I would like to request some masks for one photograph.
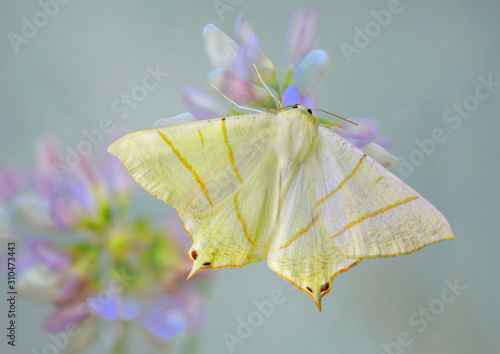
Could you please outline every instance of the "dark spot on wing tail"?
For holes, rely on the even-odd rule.
[[[190,255],[193,260],[196,260],[197,256],[197,255],[196,251],[192,250],[194,251],[191,251]]]

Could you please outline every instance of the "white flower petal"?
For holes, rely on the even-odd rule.
[[[210,24],[204,27],[203,34],[204,44],[207,55],[214,68],[224,68],[231,69],[239,48],[237,43],[225,33],[212,24]]]
[[[64,272],[55,271],[41,263],[28,268],[23,274],[20,274],[18,285],[19,293],[24,297],[40,300],[51,300],[56,296],[60,286],[66,277]]]
[[[399,163],[399,159],[377,144],[372,142],[360,149],[374,159],[388,170],[393,171],[398,167]]]
[[[303,95],[313,94],[319,88],[329,72],[331,64],[331,60],[326,52],[322,50],[316,50],[309,53],[300,63],[293,74],[293,80],[297,87],[300,94]]]
[[[25,194],[19,196],[14,200],[13,205],[14,210],[20,213],[21,216],[33,225],[41,228],[48,229],[54,229],[56,228],[50,216],[50,205],[48,200],[38,197],[34,195]]]
[[[179,114],[173,117],[165,118],[161,118],[156,121],[153,125],[153,129],[157,129],[159,128],[178,125],[197,121],[197,120],[191,113],[187,112]]]

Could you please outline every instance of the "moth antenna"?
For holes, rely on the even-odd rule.
[[[349,120],[339,116],[331,113],[324,110],[315,108],[314,110],[320,111],[331,115],[341,119],[345,121],[355,125],[358,126],[358,124]]]
[[[214,85],[210,83],[210,85],[216,89],[223,97],[234,105],[241,109],[254,111],[260,113],[264,113],[261,111],[253,108],[241,106],[236,103],[233,101],[223,93]]]
[[[273,113],[284,109],[292,107],[297,106],[297,104],[292,104],[294,105],[285,106],[271,111],[268,113]]]
[[[277,103],[280,108],[282,108],[283,107],[281,102],[277,99],[263,80],[254,62],[253,65],[253,66],[259,78],[263,85],[267,90],[269,93]]]

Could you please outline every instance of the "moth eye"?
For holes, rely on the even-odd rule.
[[[212,263],[208,262],[205,262],[204,261],[203,266],[208,266]]]
[[[306,287],[307,290],[311,293],[312,293],[312,289],[310,287]]]
[[[291,107],[293,108],[298,108],[298,105],[294,105],[294,106]]]
[[[193,260],[196,260],[197,256],[197,255],[196,251],[192,250],[194,251],[191,251],[190,255]]]
[[[308,109],[308,113],[312,114],[312,110],[310,109]]]
[[[324,292],[328,290],[329,288],[329,284],[327,283],[321,288],[321,292]]]

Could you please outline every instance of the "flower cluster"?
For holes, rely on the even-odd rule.
[[[178,221],[173,218],[166,225],[156,224],[145,218],[133,218],[130,211],[131,189],[129,185],[132,179],[119,160],[110,154],[103,154],[98,168],[93,168],[87,159],[80,157],[72,170],[62,174],[63,155],[57,141],[50,137],[42,140],[37,146],[36,168],[28,177],[12,167],[0,167],[0,217],[0,230],[11,236],[11,225],[7,222],[14,215],[20,215],[40,232],[50,233],[52,237],[24,237],[24,251],[18,259],[18,289],[21,296],[53,302],[54,310],[45,323],[45,329],[54,334],[66,333],[71,340],[66,350],[72,352],[82,348],[95,333],[105,333],[104,340],[109,348],[123,347],[130,336],[126,333],[136,326],[155,345],[168,345],[180,334],[197,333],[204,325],[204,293],[208,285],[207,278],[200,277],[189,283],[185,281],[190,270],[190,262],[186,256],[187,246],[182,238],[190,238],[179,229]]]
[[[284,45],[284,72],[280,83],[276,67],[265,54],[258,40],[242,12],[235,23],[235,40],[212,24],[207,25],[203,31],[204,46],[208,57],[214,69],[208,76],[208,82],[219,89],[224,95],[239,105],[243,105],[270,110],[278,108],[268,90],[264,87],[263,82],[272,90],[284,106],[301,104],[314,109],[317,105],[316,93],[330,70],[331,61],[326,51],[315,49],[317,29],[317,13],[313,10],[299,7],[291,17]],[[376,121],[362,118],[348,118],[359,125],[348,124],[340,125],[332,121],[318,117],[321,124],[330,128],[353,143],[390,170],[394,170],[398,164],[398,159],[387,152],[388,142],[379,135],[379,125]],[[188,111],[173,118],[210,119],[229,115],[243,114],[233,109],[226,109],[208,95],[193,88],[185,87],[181,91],[183,104]],[[164,119],[155,126],[164,124],[169,121]],[[255,70],[255,65],[263,81],[261,81]]]

